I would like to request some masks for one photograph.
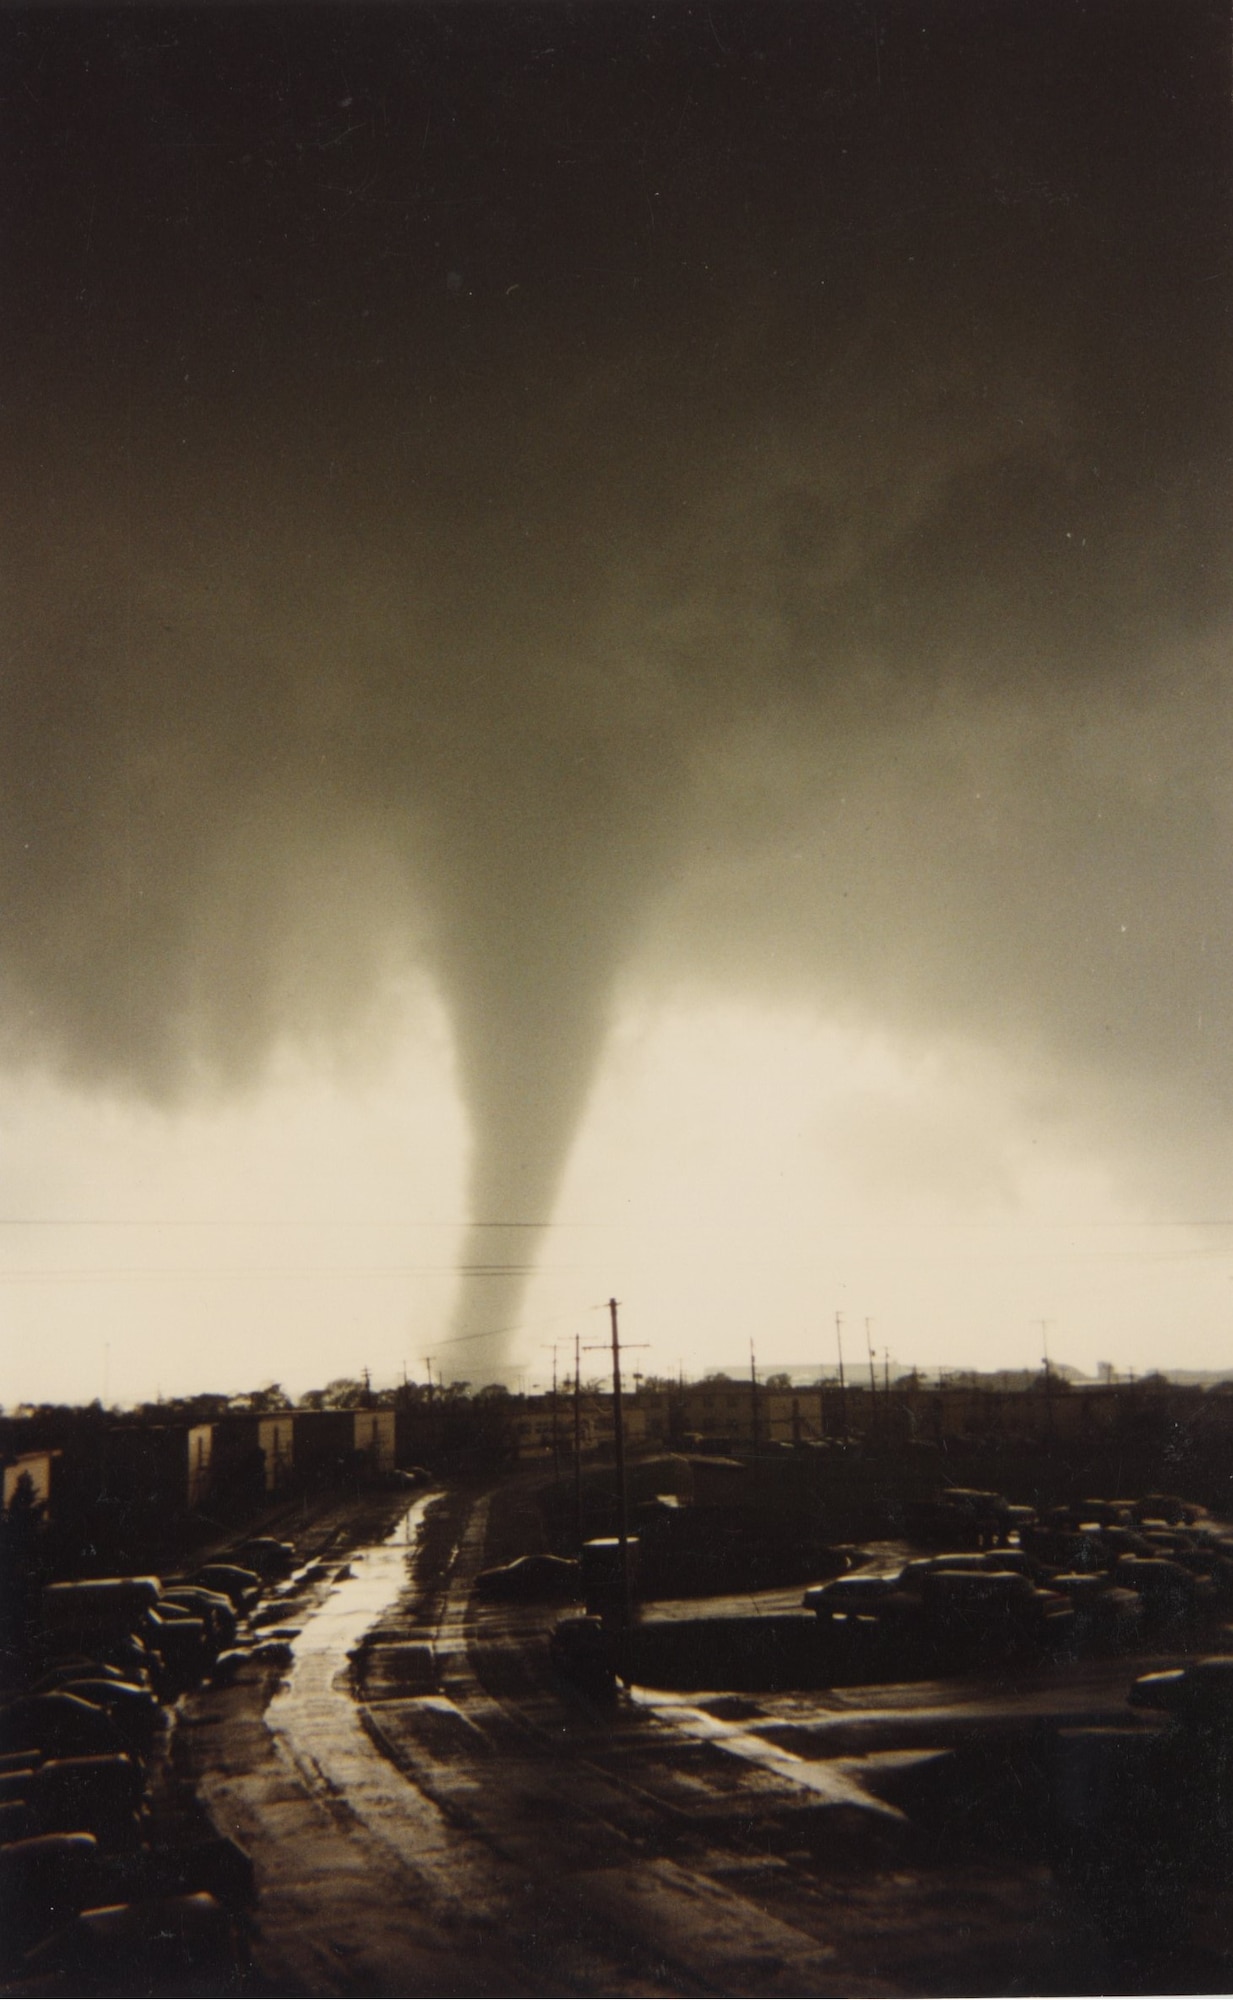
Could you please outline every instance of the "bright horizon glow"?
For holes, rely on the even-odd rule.
[[[209,1390],[238,1393],[276,1379],[293,1394],[369,1367],[378,1383],[422,1370],[420,1329],[444,1326],[451,1306],[462,1223],[467,1141],[445,1011],[423,985],[406,991],[403,1035],[385,1062],[326,1069],[285,1048],[261,1088],[242,1098],[166,1112],[112,1096],[79,1094],[43,1078],[10,1081],[0,1127],[5,1159],[0,1172],[0,1308],[5,1316],[2,1400],[90,1400],[105,1393],[118,1404]],[[38,1219],[38,1226],[11,1226],[15,1217]]]
[[[494,1260],[537,1262],[510,1346],[509,1384],[535,1388],[572,1369],[573,1335],[603,1343],[602,1300],[617,1293],[631,1370],[664,1374],[746,1366],[752,1338],[760,1366],[834,1367],[834,1312],[844,1312],[849,1365],[865,1366],[865,1318],[880,1362],[980,1369],[1039,1366],[1044,1318],[1051,1359],[1084,1369],[1217,1368],[1227,1363],[1231,1229],[1214,1216],[1156,1217],[1118,1187],[1113,1165],[1085,1154],[1032,1085],[994,1055],[960,1044],[911,1046],[820,1019],[803,1006],[776,1010],[685,990],[658,1002],[625,996],[572,1152],[555,1212],[548,1228],[494,1233]],[[325,1071],[284,1050],[262,1088],[245,1099],[170,1114],[32,1078],[8,1086],[0,1271],[5,1327],[3,1401],[134,1401],[207,1390],[237,1393],[276,1379],[293,1395],[368,1367],[378,1388],[408,1375],[468,1380],[467,1347],[447,1338],[459,1280],[468,1145],[445,1012],[425,988],[408,989],[403,1034],[388,1061]],[[606,1357],[592,1352],[583,1374],[603,1377]]]
[[[630,1363],[652,1373],[747,1367],[751,1338],[761,1366],[835,1366],[834,1312],[845,1313],[848,1362],[865,1366],[865,1317],[877,1354],[900,1364],[978,1369],[1039,1367],[1045,1318],[1050,1358],[1094,1374],[1101,1360],[1129,1369],[1225,1366],[1231,1231],[1208,1217],[1161,1220],[1120,1190],[1109,1166],[1085,1154],[1029,1084],[991,1054],[963,1046],[910,1048],[819,1020],[803,1008],[773,1013],[693,996],[663,1010],[628,1010],[614,1036],[566,1175],[553,1242],[568,1241],[576,1268],[556,1279],[551,1248],[527,1298],[527,1320],[549,1322],[590,1273],[589,1304],[603,1297],[605,1273],[613,1273],[627,1339],[651,1344]],[[526,1370],[529,1383],[545,1381],[543,1359]],[[603,1355],[593,1355],[589,1373],[602,1374]],[[607,1217],[597,1245],[595,1218]]]

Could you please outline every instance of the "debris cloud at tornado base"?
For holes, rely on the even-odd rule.
[[[79,1085],[180,1102],[255,1083],[278,1043],[354,1034],[409,965],[427,968],[448,1002],[473,1143],[466,1266],[509,1267],[461,1285],[456,1335],[513,1325],[535,1240],[482,1226],[548,1220],[624,976],[690,977],[1008,1050],[1160,1198],[1202,1204],[1223,1170],[1229,1073],[1226,444],[1227,25],[1204,5],[1010,9],[980,22],[952,8],[827,9],[459,9],[115,14],[10,19],[9,213],[9,668],[4,686],[3,1045],[9,1063],[49,1065]],[[477,1380],[501,1357],[497,1338],[466,1351]]]

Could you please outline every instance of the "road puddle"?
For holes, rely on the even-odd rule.
[[[305,1616],[293,1646],[293,1661],[284,1682],[266,1711],[266,1723],[283,1751],[309,1783],[333,1794],[386,1787],[392,1774],[373,1747],[358,1714],[350,1686],[351,1657],[368,1631],[393,1607],[408,1585],[408,1559],[414,1550],[427,1506],[436,1495],[424,1494],[415,1501],[382,1543],[354,1553],[349,1559],[350,1574],[333,1584],[321,1603]]]
[[[322,1603],[305,1617],[295,1647],[295,1661],[286,1690],[276,1698],[279,1703],[295,1695],[299,1680],[319,1678],[309,1665],[336,1657],[344,1667],[350,1652],[405,1588],[408,1581],[407,1560],[414,1550],[428,1501],[437,1495],[423,1495],[415,1501],[382,1543],[351,1554]]]

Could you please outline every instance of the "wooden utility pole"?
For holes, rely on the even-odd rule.
[[[622,1622],[627,1627],[632,1619],[632,1581],[630,1577],[627,1485],[620,1357],[621,1349],[618,1320],[618,1301],[611,1297],[607,1303],[611,1324],[611,1348],[613,1383],[614,1443],[617,1493],[618,1535]]]
[[[608,1303],[611,1324],[614,1412],[614,1439],[617,1485],[619,1542],[623,1621],[626,1626],[630,1623],[632,1607],[631,1581],[629,1571],[628,1526],[628,1510],[620,1365],[620,1344],[618,1324],[618,1301],[611,1297]]]
[[[581,1462],[581,1392],[580,1369],[580,1337],[576,1332],[575,1337],[574,1413],[574,1496],[576,1537],[578,1546],[581,1551],[583,1537],[582,1483]]]
[[[750,1346],[751,1417],[751,1440],[755,1451],[758,1443],[758,1389],[754,1343],[751,1339]]]
[[[560,1455],[558,1421],[558,1393],[557,1350],[554,1344],[553,1351],[552,1413],[552,1435],[555,1485],[560,1486]]]
[[[1054,1435],[1053,1387],[1048,1348],[1048,1331],[1051,1321],[1043,1318],[1035,1322],[1040,1326],[1043,1352],[1044,1386],[1045,1390],[1047,1431],[1051,1442]]]
[[[552,1386],[552,1448],[554,1468],[554,1483],[558,1488],[560,1484],[560,1453],[558,1423],[558,1393],[557,1344],[553,1343],[551,1349],[553,1361]]]
[[[842,1434],[846,1441],[848,1435],[848,1416],[842,1340],[842,1312],[836,1311],[835,1319],[838,1362]]]
[[[871,1320],[867,1317],[864,1322],[865,1326],[870,1382],[871,1405],[870,1410],[870,1430],[877,1431],[877,1404],[876,1367],[870,1332]]]

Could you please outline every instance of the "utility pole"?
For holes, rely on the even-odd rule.
[[[560,1484],[560,1453],[558,1419],[558,1391],[557,1350],[554,1344],[553,1350],[552,1417],[552,1428],[554,1471],[554,1482],[558,1489]]]
[[[614,1440],[617,1482],[618,1517],[623,1619],[626,1626],[630,1623],[632,1603],[629,1569],[628,1534],[628,1503],[625,1460],[618,1318],[618,1303],[614,1297],[608,1301],[611,1324],[614,1412]]]
[[[1041,1328],[1042,1354],[1042,1364],[1047,1378],[1050,1371],[1050,1365],[1048,1349],[1048,1329],[1052,1323],[1050,1319],[1041,1318],[1036,1323]]]
[[[751,1417],[751,1439],[755,1452],[758,1444],[758,1390],[754,1342],[751,1339],[750,1346]]]
[[[579,1551],[582,1547],[583,1537],[582,1483],[581,1464],[581,1392],[580,1369],[580,1336],[575,1333],[574,1407],[574,1498],[576,1537]]]
[[[1047,1433],[1051,1442],[1054,1435],[1054,1421],[1052,1383],[1052,1374],[1048,1350],[1048,1329],[1052,1322],[1043,1318],[1036,1322],[1041,1329],[1046,1407]]]
[[[611,1325],[611,1349],[613,1380],[614,1443],[617,1494],[619,1560],[623,1627],[629,1627],[632,1615],[632,1594],[629,1559],[628,1504],[620,1360],[621,1348],[618,1320],[618,1301],[611,1297],[607,1303]]]
[[[552,1388],[552,1445],[554,1468],[554,1481],[558,1488],[560,1483],[560,1455],[558,1425],[558,1384],[557,1361],[557,1344],[553,1343],[551,1350],[553,1361]]]
[[[870,1415],[870,1426],[872,1432],[877,1429],[876,1368],[874,1352],[871,1340],[871,1320],[867,1317],[864,1321],[869,1368],[871,1400]]]
[[[838,1361],[842,1434],[846,1441],[848,1435],[848,1416],[842,1340],[842,1312],[836,1311],[835,1320]]]
[[[427,1376],[427,1400],[429,1409],[431,1410],[433,1398],[432,1366],[430,1357],[426,1357],[424,1362]]]

